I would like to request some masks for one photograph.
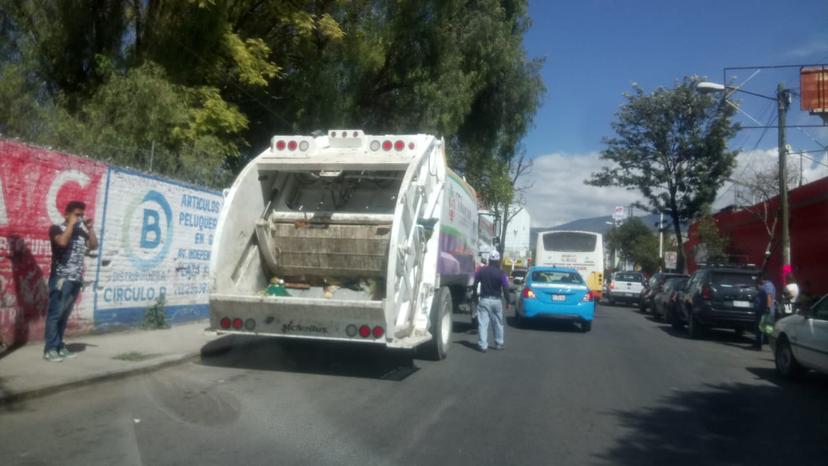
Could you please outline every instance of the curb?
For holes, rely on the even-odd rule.
[[[181,364],[207,356],[215,356],[230,349],[225,345],[210,348],[206,346],[198,350],[168,357],[160,360],[156,363],[142,366],[106,372],[83,378],[15,393],[0,394],[0,406],[6,406],[23,401],[46,396],[72,389],[104,382],[127,378],[132,376],[144,374]]]
[[[184,363],[197,358],[203,354],[199,351],[195,351],[167,358],[154,364],[120,370],[115,370],[98,374],[83,378],[15,393],[9,393],[0,395],[0,406],[6,406],[23,401],[50,395],[71,389],[103,382],[127,378],[136,375],[144,374]]]

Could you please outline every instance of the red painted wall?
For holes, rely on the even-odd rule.
[[[790,230],[793,272],[803,291],[810,294],[828,294],[828,177],[789,191],[790,215]],[[731,238],[730,254],[741,256],[748,262],[761,265],[768,242],[768,236],[763,223],[757,216],[746,209],[733,212],[723,212],[713,215],[721,232]],[[781,268],[779,248],[779,230],[777,226],[772,253],[767,269],[773,281],[779,286],[781,282]],[[696,267],[693,251],[698,242],[698,224],[692,224],[689,230],[689,239],[685,246],[690,272],[694,271]],[[776,214],[780,202],[777,197],[768,202],[771,222]],[[758,204],[750,210],[759,209]]]
[[[0,140],[0,336],[6,345],[21,344],[30,340],[41,339],[48,300],[47,282],[50,268],[51,254],[48,230],[53,223],[62,222],[63,209],[70,200],[77,199],[87,203],[87,216],[94,216],[97,210],[101,183],[106,171],[106,165],[86,159],[30,146],[17,142]],[[83,291],[70,320],[68,332],[78,331],[91,324],[91,306]]]

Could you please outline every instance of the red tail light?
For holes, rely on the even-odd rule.
[[[615,289],[616,285],[614,281],[612,281],[609,286],[610,289]]]
[[[285,149],[286,147],[286,142],[283,140],[279,140],[276,144],[276,148],[281,151]]]
[[[366,338],[370,336],[371,334],[371,328],[367,325],[362,325],[359,329],[359,333],[361,337]]]
[[[523,289],[522,293],[522,297],[525,298],[530,299],[534,299],[536,296],[534,292],[529,288],[528,287]]]
[[[243,325],[243,323],[242,319],[238,318],[237,318],[233,320],[233,328],[237,330],[238,330],[242,329]]]
[[[288,144],[288,149],[291,151],[295,151],[297,148],[297,142],[295,141],[289,141]]]
[[[372,333],[375,338],[381,338],[384,334],[384,329],[380,326],[375,326],[373,329]]]
[[[220,324],[221,328],[225,329],[229,329],[231,326],[231,319],[227,317],[225,317],[221,319]]]
[[[395,150],[397,151],[401,151],[404,149],[405,145],[404,141],[400,140],[397,140],[394,145]]]
[[[712,292],[710,287],[708,286],[704,286],[701,291],[702,297],[703,299],[708,300],[712,299]]]
[[[594,301],[595,295],[594,297],[593,291],[589,290],[584,296],[581,301],[588,302]]]
[[[385,151],[389,151],[392,149],[393,143],[389,140],[385,140],[387,141],[383,141],[382,145],[382,149]]]

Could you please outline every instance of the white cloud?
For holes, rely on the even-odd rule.
[[[521,182],[532,187],[525,194],[526,207],[531,216],[532,226],[554,226],[581,218],[611,215],[615,206],[628,205],[642,199],[638,192],[616,187],[597,187],[584,184],[584,180],[603,165],[598,153],[592,153],[579,155],[555,153],[536,157],[531,171]]]
[[[814,58],[825,53],[828,53],[828,34],[816,34],[808,40],[808,41],[797,47],[788,51],[786,55],[792,58]]]
[[[580,154],[568,154],[555,153],[536,157],[531,171],[521,182],[532,187],[525,194],[526,207],[531,216],[532,226],[553,226],[583,218],[611,215],[615,206],[625,206],[644,199],[637,190],[630,191],[620,187],[596,187],[583,184],[585,180],[607,162],[600,160],[598,153]],[[736,179],[745,179],[755,172],[773,168],[778,160],[777,151],[772,149],[741,152],[737,158],[737,166],[732,177]],[[804,179],[806,183],[828,175],[828,167],[805,160],[803,164]],[[713,208],[718,209],[734,203],[734,187],[728,182],[721,188]],[[799,157],[794,150],[790,160],[792,168],[799,169]],[[824,154],[812,153],[806,155],[823,163],[828,163]]]
[[[748,180],[757,173],[773,170],[778,166],[778,150],[774,149],[747,151],[740,153],[737,157],[737,166],[732,176],[736,183],[728,182],[721,188],[714,204],[715,210],[736,203],[736,194],[739,190],[739,182]],[[828,162],[824,153],[808,153],[804,156],[819,161],[815,163],[807,158],[803,159],[802,167],[803,183],[811,182],[828,175],[828,167],[824,165]],[[789,169],[798,171],[800,158],[795,148],[789,156]],[[790,186],[790,190],[797,186]]]

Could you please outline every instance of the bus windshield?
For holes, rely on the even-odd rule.
[[[591,234],[572,232],[554,232],[543,235],[543,241],[544,249],[549,251],[570,252],[593,252],[596,248],[597,236]]]

